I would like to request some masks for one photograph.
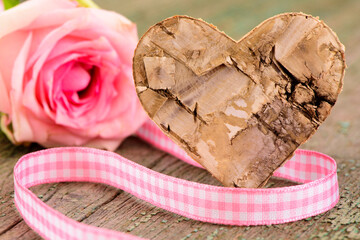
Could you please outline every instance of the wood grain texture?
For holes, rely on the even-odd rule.
[[[169,1],[165,0],[151,1],[136,0],[132,1],[108,0],[97,1],[101,6],[119,11],[137,23],[140,35],[154,23],[176,14],[183,14],[201,18],[216,25],[236,40],[258,23],[276,14],[287,11],[301,11],[320,16],[337,34],[346,47],[348,68],[344,82],[344,88],[330,116],[311,139],[303,148],[311,149],[325,153],[335,158],[339,166],[340,202],[336,207],[328,212],[309,219],[281,225],[246,227],[237,227],[209,224],[185,219],[179,216],[157,208],[119,190],[99,184],[79,183],[62,183],[55,185],[43,185],[31,189],[52,207],[75,219],[97,226],[106,227],[153,239],[235,239],[360,239],[360,187],[359,183],[360,161],[360,112],[358,104],[360,100],[360,44],[360,14],[360,1],[354,0],[324,0],[316,1],[310,0],[298,1],[278,0],[274,1],[214,0],[201,1],[179,0]],[[36,145],[15,148],[0,134],[0,239],[42,239],[22,221],[13,204],[13,190],[12,169],[18,158],[28,152],[40,149]],[[218,184],[206,171],[189,166],[135,138],[128,138],[117,152],[154,170],[185,179],[211,184]],[[271,179],[267,186],[282,186],[291,184],[281,180]]]
[[[312,135],[329,114],[342,88],[345,67],[344,48],[334,32],[321,21],[309,15],[301,13],[284,13],[268,19],[257,26],[237,42],[232,39],[212,25],[201,20],[185,16],[177,16],[166,19],[152,26],[141,38],[135,52],[133,64],[135,86],[140,100],[145,110],[163,132],[183,148],[191,157],[202,165],[225,186],[255,188],[264,186],[275,170],[293,155],[294,151]]]

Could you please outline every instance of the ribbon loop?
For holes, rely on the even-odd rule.
[[[87,148],[54,148],[27,154],[19,160],[14,169],[15,195],[15,204],[26,222],[43,237],[49,239],[142,239],[127,234],[83,224],[69,218],[49,207],[34,195],[28,188],[32,186],[45,183],[77,181],[95,182],[107,184],[124,190],[154,205],[172,212],[197,220],[219,224],[244,225],[277,224],[294,221],[316,215],[332,208],[338,201],[339,195],[335,160],[323,154],[311,151],[297,150],[293,158],[275,172],[276,176],[305,184],[281,188],[263,189],[248,189],[220,187],[198,183],[176,178],[159,173],[137,164],[115,153]],[[138,132],[139,136],[158,147],[190,163],[197,165],[177,146],[150,123],[146,123]]]

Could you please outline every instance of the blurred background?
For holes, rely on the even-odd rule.
[[[299,1],[287,0],[200,0],[196,1],[190,0],[94,0],[103,8],[119,12],[137,24],[139,36],[140,38],[149,27],[166,18],[175,15],[187,15],[197,18],[201,18],[214,25],[234,39],[239,39],[250,30],[266,19],[280,13],[287,12],[302,12],[317,16],[335,31],[346,48],[347,69],[344,81],[344,88],[332,113],[316,133],[302,148],[309,148],[329,154],[338,159],[358,158],[360,154],[360,0],[303,0]]]
[[[318,16],[337,32],[342,42],[346,44],[356,27],[360,32],[360,1],[356,0],[303,0],[299,1],[287,0],[271,0],[269,1],[259,0],[158,0],[94,0],[103,8],[119,12],[137,24],[138,30],[140,36],[152,25],[168,17],[175,15],[188,15],[197,18],[201,18],[208,22],[213,24],[233,38],[238,39],[257,25],[264,20],[277,14],[285,12],[303,12],[314,16]]]

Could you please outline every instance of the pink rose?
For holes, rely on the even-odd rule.
[[[138,40],[135,24],[119,14],[103,10],[77,7],[75,1],[65,0],[30,0],[0,14],[0,98],[1,128],[14,143],[35,142],[47,147],[70,145],[90,146],[112,150],[116,149],[123,139],[132,134],[147,118],[139,103],[134,87],[132,75],[132,56]]]
[[[1,13],[4,9],[3,1],[1,0],[0,1],[0,11]]]

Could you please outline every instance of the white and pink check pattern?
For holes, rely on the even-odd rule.
[[[137,164],[115,153],[87,148],[55,148],[27,154],[19,160],[14,169],[15,195],[15,203],[19,211],[28,225],[46,239],[141,239],[124,233],[87,225],[68,218],[45,204],[32,193],[28,188],[35,185],[46,183],[75,181],[98,182],[107,184],[124,190],[135,196],[166,210],[197,220],[214,223],[236,225],[253,225],[285,223],[313,216],[331,209],[338,202],[339,196],[335,160],[323,154],[311,151],[297,150],[293,158],[275,172],[276,176],[299,182],[304,184],[289,187],[268,189],[245,189],[220,187],[196,183],[168,176],[154,171]],[[187,162],[196,164],[178,147],[149,121],[137,133],[140,137]]]

